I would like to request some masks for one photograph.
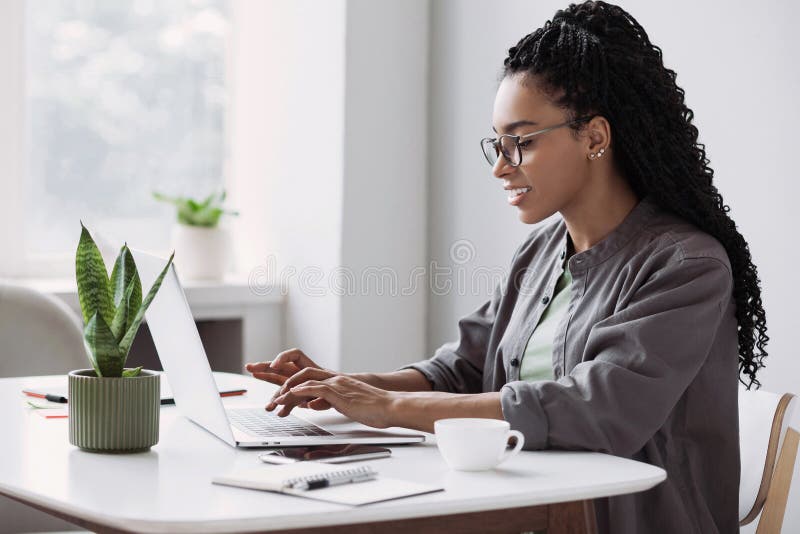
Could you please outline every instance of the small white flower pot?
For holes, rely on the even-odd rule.
[[[175,266],[183,280],[222,280],[230,262],[230,255],[232,251],[228,232],[225,228],[219,227],[212,228],[193,226],[177,223],[172,227],[172,244],[175,251]]]

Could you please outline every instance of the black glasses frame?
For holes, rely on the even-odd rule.
[[[488,163],[493,167],[499,159],[501,154],[510,166],[516,167],[521,164],[522,157],[520,145],[521,140],[545,133],[555,129],[591,120],[594,116],[588,116],[566,122],[556,125],[524,135],[503,134],[497,138],[485,138],[481,139],[481,149]],[[502,138],[508,138],[513,140],[516,154],[516,159],[512,159],[513,154],[508,154],[502,150]],[[492,154],[495,158],[492,162]]]

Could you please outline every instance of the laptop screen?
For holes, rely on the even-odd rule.
[[[193,317],[177,274],[174,261],[163,279],[161,286],[145,315],[158,355],[171,387],[177,408],[185,416],[230,444],[235,446],[235,440],[213,377],[212,372]],[[167,259],[131,249],[141,278],[143,294],[147,293],[166,263]]]

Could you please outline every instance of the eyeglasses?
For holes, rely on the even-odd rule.
[[[527,134],[522,136],[509,134],[502,135],[497,138],[485,138],[481,140],[481,147],[484,155],[489,164],[494,167],[501,153],[511,167],[516,167],[520,165],[522,158],[520,145],[520,141],[555,129],[590,120],[593,117],[585,117],[560,124]]]

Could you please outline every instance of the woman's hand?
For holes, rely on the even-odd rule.
[[[305,368],[313,368],[320,369],[320,367],[300,350],[296,348],[293,348],[278,354],[274,360],[270,361],[246,364],[246,370],[252,373],[255,378],[270,382],[280,386],[290,377]]]
[[[317,403],[325,402],[327,406],[331,406],[341,413],[354,420],[375,428],[385,428],[393,425],[391,419],[391,409],[399,393],[381,389],[354,378],[344,375],[335,375],[319,380],[309,380],[295,386],[288,388],[286,392],[274,398],[271,404],[282,406],[277,415],[282,417],[288,415],[294,407],[307,404],[309,408],[316,408]]]
[[[266,406],[267,410],[273,410],[276,406],[273,399],[287,392],[290,388],[309,380],[323,380],[340,374],[338,373],[323,369],[299,349],[294,348],[278,354],[274,360],[265,362],[252,363],[246,364],[246,370],[252,373],[255,378],[281,386]],[[321,410],[330,409],[330,404],[323,400],[305,399],[300,407]]]

